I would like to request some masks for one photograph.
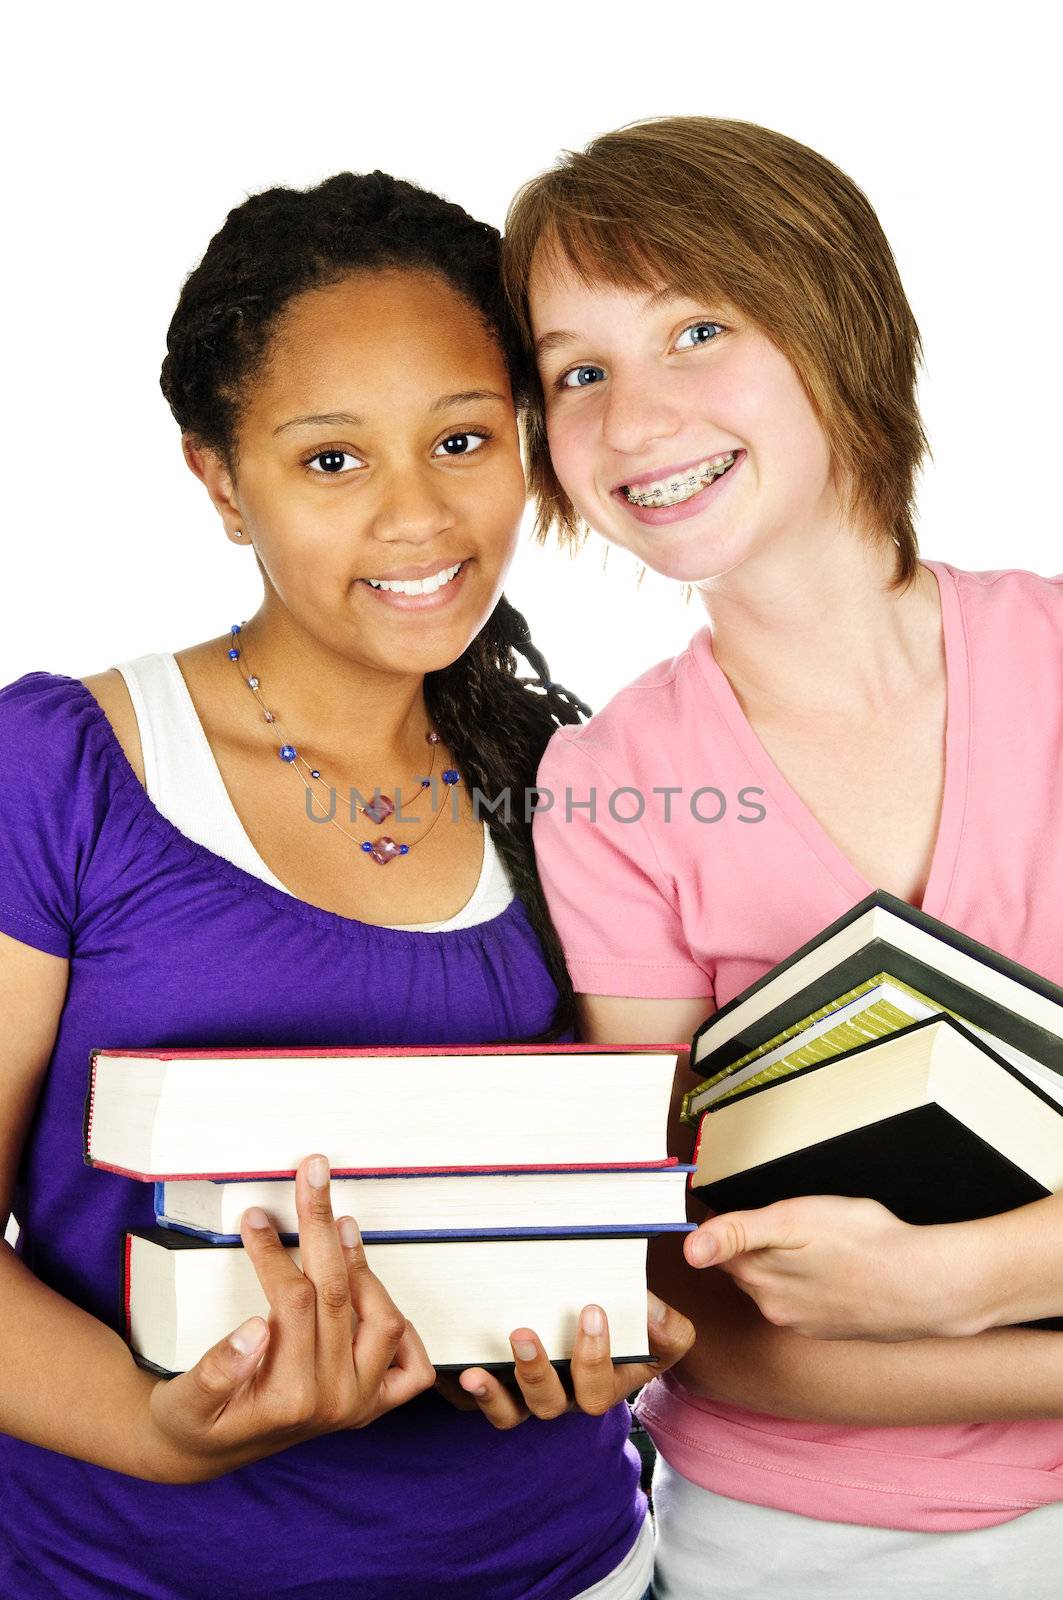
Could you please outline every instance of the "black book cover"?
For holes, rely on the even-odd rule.
[[[782,1199],[808,1195],[836,1195],[874,1198],[906,1222],[918,1224],[957,1222],[998,1214],[1045,1197],[1049,1191],[941,1107],[933,1104],[917,1107],[810,1146],[738,1174],[693,1189],[698,1198],[717,1212],[758,1208]]]
[[[800,1018],[812,1014],[877,974],[886,972],[1055,1071],[1063,1073],[1063,1038],[1008,1010],[881,938],[876,938],[785,1001],[750,1022],[746,1028],[693,1063],[701,1038],[711,1038],[716,1023],[787,970],[875,907],[880,907],[1039,995],[1063,1006],[1063,990],[1026,968],[918,910],[881,889],[866,898],[714,1013],[695,1033],[691,1046],[692,1069],[705,1080],[777,1035]]]

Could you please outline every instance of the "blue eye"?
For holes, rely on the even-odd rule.
[[[713,322],[703,321],[694,324],[683,330],[676,341],[676,348],[691,348],[713,341],[723,330],[722,326]],[[690,335],[690,342],[685,345],[683,341]]]
[[[572,388],[588,386],[603,380],[605,375],[602,367],[591,365],[585,365],[576,367],[563,374],[559,381],[559,386]]]
[[[329,475],[340,475],[352,469],[344,463],[352,463],[354,467],[362,466],[361,460],[350,453],[338,450],[327,450],[318,453],[306,463],[309,469],[317,473]]]
[[[467,455],[481,448],[488,436],[486,433],[476,433],[469,431],[455,434],[442,441],[433,453],[434,455],[455,456]]]

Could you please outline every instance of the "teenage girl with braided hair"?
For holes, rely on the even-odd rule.
[[[151,1187],[84,1166],[80,1120],[92,1047],[410,1045],[572,1038],[572,994],[533,868],[524,797],[551,732],[578,719],[580,704],[554,684],[502,588],[525,500],[515,412],[524,377],[499,290],[497,233],[440,199],[377,173],[335,176],[312,191],[270,190],[235,209],[182,290],[161,378],[194,473],[204,482],[232,544],[255,552],[265,594],[252,619],[190,649],[146,656],[84,680],[35,671],[0,691],[0,736],[12,770],[33,771],[32,789],[5,786],[0,807],[0,1216],[19,1219],[19,1250],[0,1249],[0,1593],[25,1600],[126,1595],[162,1600],[326,1600],[357,1593],[361,1600],[639,1600],[648,1585],[648,1542],[623,1396],[648,1369],[612,1367],[601,1336],[580,1332],[572,1370],[577,1409],[500,1434],[475,1409],[477,1374],[439,1394],[421,1340],[367,1268],[353,1220],[332,1218],[326,1158],[308,1153],[297,1175],[303,1271],[296,1270],[264,1213],[247,1212],[241,1236],[271,1305],[170,1382],[137,1368],[122,1340],[117,1260],[123,1231],[152,1222]],[[650,1344],[668,1366],[693,1339],[685,1319],[653,1302]],[[474,790],[493,800],[510,788],[513,804],[476,816]],[[500,1066],[499,1094],[518,1106],[522,1089]],[[530,661],[539,681],[517,677],[516,651]],[[540,1350],[516,1377],[534,1381]]]

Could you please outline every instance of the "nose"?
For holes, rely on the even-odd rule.
[[[682,417],[675,400],[667,391],[667,374],[643,370],[624,372],[613,371],[609,380],[602,416],[603,440],[609,447],[622,454],[637,455],[653,442],[674,435],[682,426]]]
[[[454,513],[447,499],[444,479],[427,468],[421,468],[411,465],[405,471],[393,473],[381,487],[381,496],[373,524],[373,533],[382,542],[415,546],[428,543],[453,525]]]

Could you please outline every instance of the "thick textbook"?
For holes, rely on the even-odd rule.
[[[441,1368],[512,1366],[508,1332],[525,1325],[534,1328],[553,1362],[571,1358],[581,1307],[599,1303],[607,1313],[614,1360],[647,1360],[646,1238],[604,1236],[588,1238],[380,1243],[366,1246],[367,1262],[424,1341],[431,1363]],[[211,1244],[182,1233],[161,1229],[130,1232],[125,1243],[125,1301],[128,1343],[142,1361],[163,1372],[183,1372],[250,1315],[268,1315],[269,1307],[250,1258],[241,1247]]]
[[[138,1179],[290,1178],[306,1153],[318,1150],[328,1156],[334,1174],[663,1166],[669,1164],[665,1129],[677,1055],[674,1047],[516,1046],[461,1048],[93,1051],[85,1116],[85,1159],[91,1164]]]
[[[435,1174],[334,1179],[330,1189],[334,1214],[355,1216],[364,1240],[393,1238],[522,1237],[607,1233],[652,1234],[669,1231],[689,1231],[684,1198],[691,1166],[678,1164],[647,1169],[534,1172]],[[294,1240],[299,1228],[292,1180],[222,1182],[187,1179],[156,1184],[156,1221],[162,1226],[192,1231],[220,1243],[238,1242],[241,1214],[253,1204],[264,1208],[281,1235]]]
[[[692,1040],[690,1066],[704,1080],[686,1096],[683,1113],[690,1123],[725,1093],[777,1075],[858,1042],[859,1032],[883,1034],[943,1012],[955,1018],[1044,1092],[1063,1099],[1063,989],[884,891],[876,891],[707,1019]],[[809,1052],[805,1061],[792,1059],[803,1049]],[[846,1040],[846,1028],[857,1034]]]
[[[1063,1189],[1063,1107],[967,1028],[939,1014],[846,1052],[804,1066],[719,1101],[701,1117],[691,1187],[714,1211],[753,1208],[798,1195],[832,1194],[874,1197],[908,1223],[957,1222],[1005,1211]]]

